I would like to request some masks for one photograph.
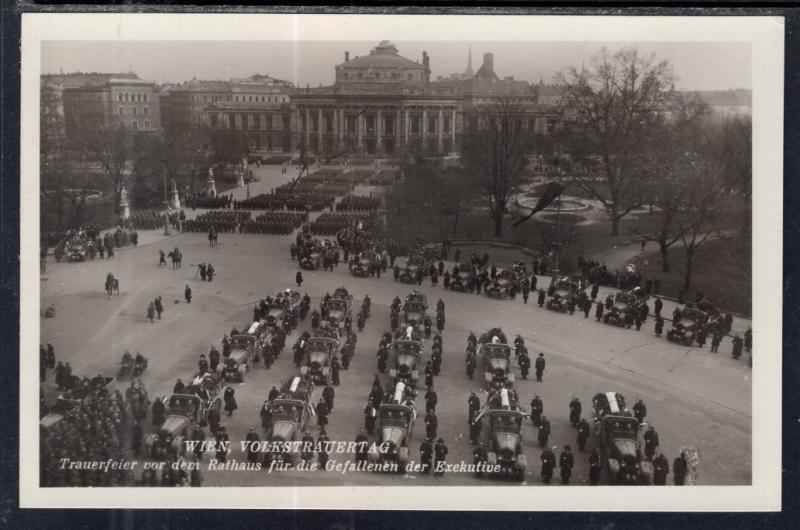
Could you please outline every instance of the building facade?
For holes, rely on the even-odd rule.
[[[135,76],[110,76],[104,83],[65,87],[63,91],[63,101],[65,133],[68,137],[78,137],[88,130],[120,130],[128,132],[155,132],[161,130],[160,111],[159,102],[154,83],[142,80]]]
[[[164,89],[160,95],[162,112],[165,118],[165,130],[177,130],[184,127],[203,126],[213,129],[237,130],[243,132],[251,150],[260,150],[289,152],[292,148],[292,131],[293,127],[290,98],[294,88],[293,83],[263,75],[255,75],[248,78],[225,81],[207,81],[193,80]]]

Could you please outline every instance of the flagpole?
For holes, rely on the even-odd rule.
[[[556,278],[560,272],[559,262],[560,240],[560,224],[561,196],[560,192],[556,199],[558,201],[557,206],[556,232],[555,237],[555,260],[554,267],[551,269],[553,278]],[[561,176],[561,171],[558,163],[558,159],[556,159],[556,180],[558,184],[560,184]]]

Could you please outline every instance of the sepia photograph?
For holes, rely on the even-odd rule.
[[[494,506],[481,486],[499,487],[508,508],[543,509],[577,498],[570,510],[597,506],[603,496],[639,499],[622,509],[716,508],[780,507],[780,410],[764,412],[780,400],[780,322],[782,75],[781,19],[699,17],[692,22],[654,17],[501,17],[293,15],[113,15],[39,15],[23,21],[23,119],[23,286],[21,482],[37,506],[119,504],[130,494],[168,504],[162,487],[203,489],[172,495],[171,506],[190,506],[198,491],[270,487],[254,507],[319,506],[319,489],[349,497],[341,508],[375,499],[377,508],[405,502],[478,509]]]

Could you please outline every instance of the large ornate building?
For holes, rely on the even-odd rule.
[[[549,100],[547,104],[540,100],[544,85],[534,85],[508,77],[500,79],[494,71],[494,56],[490,53],[485,54],[481,67],[472,75],[471,53],[466,73],[430,81],[430,57],[423,51],[421,63],[402,57],[392,43],[383,40],[365,56],[350,58],[349,52],[345,52],[344,62],[336,66],[335,83],[330,86],[297,90],[292,99],[296,118],[298,143],[304,143],[309,152],[326,155],[349,153],[389,156],[415,152],[430,156],[447,156],[459,154],[463,129],[474,120],[481,109],[493,104],[501,97],[512,97],[525,114],[526,126],[540,134],[553,133],[558,122],[555,101]]]

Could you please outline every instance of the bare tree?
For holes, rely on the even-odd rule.
[[[604,47],[592,59],[590,68],[578,70],[573,66],[557,76],[564,89],[562,113],[565,121],[563,136],[567,151],[581,169],[574,172],[574,183],[601,202],[608,211],[612,223],[611,235],[618,236],[621,219],[643,203],[638,154],[643,137],[662,112],[670,96],[673,77],[669,62],[657,60],[654,56],[642,57],[635,48],[626,48],[612,54]]]
[[[507,209],[508,202],[518,189],[523,177],[533,145],[530,135],[525,127],[524,110],[514,97],[505,97],[499,99],[496,103],[476,111],[464,130],[463,159],[466,170],[471,179],[487,195],[490,215],[494,222],[494,234],[498,237],[503,234],[503,219]]]
[[[630,230],[645,240],[658,243],[661,257],[662,272],[670,272],[669,248],[679,241],[683,235],[677,220],[687,198],[689,179],[694,176],[698,155],[694,150],[699,145],[703,145],[702,136],[708,131],[703,125],[709,116],[711,110],[698,96],[685,98],[676,96],[668,113],[648,131],[641,161],[644,196],[651,205],[657,208],[654,214],[658,221],[656,227],[649,232],[634,228]]]

